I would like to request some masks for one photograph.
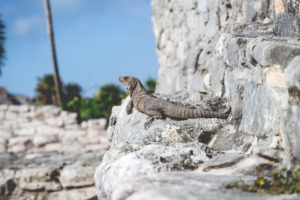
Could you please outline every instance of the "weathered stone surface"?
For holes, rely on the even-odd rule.
[[[63,111],[59,108],[53,106],[37,107],[24,105],[18,106],[4,105],[0,105],[0,113],[4,113],[5,120],[0,120],[0,199],[30,199],[34,200],[51,199],[80,199],[87,200],[96,199],[96,194],[93,177],[95,168],[100,162],[107,146],[106,134],[105,128],[106,120],[102,119],[95,120],[85,122],[87,126],[82,126],[76,122],[76,115]]]
[[[84,148],[89,145],[94,145],[98,144],[107,142],[105,129],[106,121],[105,119],[96,119],[84,122],[80,126],[76,121],[76,114],[66,112],[57,107],[53,106],[36,107],[27,105],[1,105],[0,110],[5,120],[0,120],[0,152],[17,152],[43,150],[66,150],[64,149],[73,150],[76,144],[77,144],[76,148]],[[62,143],[59,146],[51,145],[51,143]],[[73,143],[74,147],[67,145]]]
[[[285,146],[284,146],[287,151],[287,156],[283,159],[285,159],[285,163],[288,167],[292,167],[290,165],[296,164],[300,164],[300,134],[300,122],[299,124],[300,118],[300,107],[298,106],[291,106],[284,112],[283,121],[281,128],[281,132],[285,143]]]
[[[290,97],[291,95],[294,99],[294,103],[299,102],[300,102],[299,96],[300,92],[300,56],[298,56],[293,59],[285,70],[285,76],[286,84],[290,91]],[[298,99],[297,97],[298,95]]]
[[[105,155],[102,163],[97,169],[95,178],[99,199],[197,199],[201,198],[209,199],[292,199],[296,196],[273,196],[225,190],[223,186],[230,181],[236,182],[239,176],[251,175],[245,182],[255,178],[256,167],[261,166],[263,175],[270,176],[275,168],[293,165],[298,162],[298,151],[296,126],[298,118],[299,94],[298,60],[299,50],[299,3],[294,0],[287,2],[281,0],[221,1],[196,0],[180,1],[168,1],[152,0],[154,30],[160,67],[156,92],[161,96],[165,95],[170,99],[204,109],[218,110],[221,106],[211,106],[202,100],[214,97],[225,97],[231,107],[232,116],[228,122],[211,119],[194,119],[179,121],[168,119],[154,121],[149,130],[142,128],[147,116],[134,110],[131,115],[126,115],[125,106],[129,99],[125,100],[121,106],[114,107],[108,131],[110,149]]]
[[[252,46],[252,55],[256,62],[257,62],[263,66],[267,66],[278,65],[282,66],[282,68],[286,68],[289,62],[296,56],[300,54],[300,46],[299,48],[300,43],[299,42],[291,43],[287,40],[286,41],[282,40],[267,41],[263,38],[257,38],[254,46]]]
[[[75,200],[73,199],[80,200],[96,200],[97,198],[96,194],[95,196],[96,190],[94,187],[87,187],[89,188],[84,188],[73,190],[69,190],[57,192],[50,193],[47,197],[48,200],[62,199],[65,200]]]
[[[60,176],[59,178],[61,185],[65,188],[79,187],[86,186],[90,186],[94,184],[93,178],[94,172],[94,167],[88,166],[83,166],[79,164],[81,163],[75,163],[75,164],[64,167],[62,171],[60,172]]]
[[[58,199],[96,199],[96,193],[95,188],[91,186],[94,184],[93,175],[94,169],[100,162],[105,151],[104,149],[97,149],[96,151],[88,150],[79,150],[71,152],[57,152],[21,153],[10,154],[4,153],[0,154],[0,181],[1,195],[4,195],[4,199]]]
[[[286,89],[279,88],[275,87],[268,87],[252,83],[248,83],[245,89],[244,95],[243,110],[243,116],[239,130],[246,133],[256,135],[261,137],[270,135],[279,134],[279,129],[281,117],[281,113],[283,112],[283,109],[287,107],[288,99],[288,93]]]
[[[119,184],[116,188],[111,199],[117,200],[126,199],[134,200],[147,199],[163,199],[170,200],[190,199],[194,200],[199,199],[245,199],[253,200],[258,199],[294,199],[298,196],[291,197],[284,195],[266,195],[237,191],[231,191],[225,190],[223,186],[227,184],[233,183],[241,179],[246,183],[251,182],[252,177],[243,176],[243,177],[238,176],[218,175],[209,175],[203,176],[203,174],[192,172],[171,172],[167,173],[161,173],[151,176],[134,177]]]
[[[14,176],[14,172],[15,171],[6,169],[1,171],[0,172],[0,194],[1,196],[10,195],[13,191],[15,187],[15,183],[13,181]]]

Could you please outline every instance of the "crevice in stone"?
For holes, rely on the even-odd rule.
[[[69,186],[64,188],[68,190],[76,189],[80,189],[84,188],[93,187],[94,185],[95,184],[91,184],[89,185],[75,186]]]
[[[262,158],[276,163],[280,163],[280,160],[276,159],[276,158],[265,155],[261,153],[259,153],[256,155]]]
[[[196,73],[198,71],[199,65],[198,64],[200,56],[203,50],[204,49],[200,49],[195,58],[194,65],[194,72],[192,73]]]
[[[289,93],[289,98],[288,103],[291,105],[300,105],[300,91],[295,87],[290,88],[288,89]]]

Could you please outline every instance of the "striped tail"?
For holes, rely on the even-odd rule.
[[[200,118],[213,118],[226,119],[228,118],[230,113],[230,109],[225,113],[214,112],[212,111],[208,111],[200,109],[194,109],[183,107],[185,106],[172,105],[172,106],[168,107],[172,109],[166,109],[165,111],[165,115],[174,118],[181,119]]]
[[[222,113],[210,111],[203,110],[197,109],[191,109],[192,113],[192,116],[189,118],[212,118],[227,119],[229,115],[229,113]]]

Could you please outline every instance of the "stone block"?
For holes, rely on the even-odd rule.
[[[44,190],[47,191],[56,191],[61,189],[61,188],[60,184],[51,179],[55,177],[56,175],[55,169],[39,167],[35,168],[30,168],[18,170],[15,175],[15,179],[18,186],[19,187],[25,190],[34,191]]]
[[[288,166],[293,165],[300,165],[300,122],[299,124],[300,118],[300,107],[298,106],[292,106],[285,110],[283,114],[283,116],[281,128],[281,132],[285,142],[284,146],[287,152],[288,152],[287,157],[291,156],[290,157],[290,160],[285,161],[287,162],[291,162],[292,163],[287,163]]]
[[[264,71],[264,84],[268,86],[275,87],[286,88],[286,83],[285,75],[282,69],[280,69],[280,66],[275,66],[267,68]]]
[[[58,140],[57,136],[53,135],[36,135],[35,137],[34,135],[32,142],[35,147],[40,147],[45,145],[49,143],[53,143],[58,142]]]
[[[248,134],[260,136],[260,137],[273,135],[275,134],[279,134],[279,128],[280,122],[282,115],[283,109],[287,107],[288,99],[288,94],[287,90],[283,88],[271,87],[260,85],[255,84],[250,82],[251,83],[247,83],[244,93],[243,109],[242,114],[242,120],[239,129],[241,131]]]
[[[72,130],[65,130],[60,132],[59,137],[61,142],[65,144],[72,144],[74,142],[80,142],[82,140],[86,140],[87,132],[84,130],[79,130],[81,129],[77,130],[76,129]]]
[[[94,185],[94,178],[93,180],[94,172],[94,168],[91,166],[83,166],[79,164],[73,164],[75,165],[71,165],[64,167],[60,173],[59,180],[61,184],[64,188],[79,187],[83,187],[90,186]]]
[[[57,117],[55,118],[49,118],[45,119],[45,123],[50,126],[58,127],[60,128],[64,126],[64,122],[63,119]]]
[[[2,137],[0,137],[0,153],[5,152],[6,152],[7,146],[7,139],[6,139]]]
[[[36,132],[36,128],[31,128],[30,127],[26,128],[18,129],[14,130],[14,134],[17,136],[33,136]]]
[[[47,199],[54,199],[71,200],[75,200],[73,199],[80,200],[95,200],[97,199],[95,187],[87,187],[85,188],[75,189],[59,191],[60,192],[54,192],[50,193]]]
[[[220,58],[216,58],[214,63],[211,65],[210,72],[211,76],[210,77],[211,90],[214,96],[220,97],[223,95],[224,91],[224,83],[225,69],[225,65],[224,61]]]
[[[62,148],[63,144],[61,143],[47,143],[49,144],[45,144],[44,149],[46,152],[53,151],[60,151],[64,148]]]
[[[227,35],[224,42],[224,59],[226,64],[233,68],[237,68],[237,67],[245,65],[246,61],[246,49],[249,38],[243,37],[237,37],[233,35]]]
[[[105,130],[106,124],[106,119],[104,118],[100,118],[102,119],[91,119],[86,122],[87,124],[87,128],[92,129],[96,129]]]
[[[282,12],[276,15],[273,22],[274,30],[275,34],[279,36],[280,37],[299,37],[300,31],[300,29],[299,24],[300,20],[299,16],[294,15],[290,13],[286,13]],[[283,1],[281,0],[276,0],[279,1]]]
[[[39,135],[59,135],[62,130],[63,129],[61,129],[57,127],[55,127],[51,126],[44,125],[36,127],[36,134]]]
[[[285,70],[285,77],[286,83],[288,88],[296,88],[299,92],[300,90],[300,56],[296,56],[289,64],[287,68]]]
[[[276,65],[280,65],[283,69],[287,67],[287,66],[290,62],[295,56],[300,55],[300,47],[298,42],[298,44],[294,43],[290,43],[287,41],[274,40],[272,41],[266,41],[262,38],[257,38],[259,39],[255,39],[256,43],[251,43],[252,46],[248,48],[252,48],[252,55],[255,61],[261,65],[265,67]]]

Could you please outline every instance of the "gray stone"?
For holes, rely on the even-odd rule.
[[[287,86],[287,87],[292,89],[293,88],[297,89],[299,92],[300,90],[300,56],[296,56],[290,63],[286,69],[285,70],[285,78]]]
[[[11,152],[22,152],[27,150],[28,146],[30,146],[31,141],[29,137],[15,137],[8,140],[8,151]]]
[[[205,162],[202,167],[204,171],[208,171],[213,169],[217,169],[230,167],[237,164],[239,162],[246,157],[242,154],[227,154],[223,155],[221,154],[217,156],[209,160],[210,161]]]
[[[60,184],[54,181],[55,180],[51,181],[52,177],[53,179],[56,172],[55,169],[48,168],[44,168],[40,167],[41,168],[32,168],[24,169],[17,171],[15,177],[17,186],[25,190],[38,191],[38,190],[55,191],[60,190],[61,188]]]
[[[224,91],[224,82],[225,68],[225,64],[221,58],[217,58],[214,63],[211,67],[211,73],[212,75],[210,76],[211,90],[214,96],[216,96],[220,97],[223,95]]]
[[[285,164],[289,167],[294,164],[300,164],[300,156],[299,158],[300,152],[300,144],[299,146],[300,138],[300,126],[299,122],[300,118],[300,107],[298,106],[292,106],[285,110],[283,118],[283,124],[281,127],[281,132],[285,142],[284,146],[288,152],[288,156],[285,158],[287,163]]]
[[[299,44],[300,44],[296,39],[295,42],[287,40],[279,39],[274,38],[276,39],[271,40],[267,38],[261,37],[262,38],[252,39],[254,40],[250,45],[249,50],[250,48],[252,49],[252,53],[251,53],[255,61],[261,65],[266,67],[274,65],[279,65],[283,68],[286,68],[289,63],[295,56],[300,55],[300,49]]]
[[[0,154],[2,152],[6,152],[7,146],[7,139],[6,139],[2,137],[0,137]]]
[[[43,146],[49,143],[53,143],[58,142],[58,138],[54,135],[37,135],[33,138],[32,142],[34,146],[39,147]]]
[[[94,200],[97,198],[96,195],[96,191],[94,187],[86,187],[88,188],[84,188],[68,190],[57,192],[50,193],[46,198],[50,200],[58,199],[69,200],[75,200],[73,199],[80,200]]]
[[[287,107],[288,95],[287,90],[283,88],[269,87],[264,86],[255,84],[250,82],[246,86],[244,94],[243,111],[243,116],[239,130],[246,133],[255,135],[260,136],[265,136],[275,134],[279,134],[279,129],[281,117],[282,110]]]
[[[291,15],[293,14],[283,13],[278,13],[280,14],[276,15],[273,23],[274,25],[274,30],[277,35],[281,37],[299,37],[300,33],[300,31],[299,24],[300,20],[299,16]]]
[[[227,70],[225,72],[224,84],[225,86],[225,96],[228,100],[232,110],[231,111],[232,116],[236,119],[241,118],[243,110],[243,99],[245,94],[244,90],[247,83],[250,80],[258,84],[262,82],[262,78],[263,74],[260,68],[256,68],[255,70],[250,70],[246,68],[236,68],[231,71]]]
[[[224,189],[224,185],[233,183],[242,179],[246,184],[254,179],[246,176],[241,177],[237,176],[219,175],[206,175],[193,172],[170,172],[166,173],[161,173],[154,175],[149,175],[132,178],[120,183],[116,187],[111,199],[117,200],[126,199],[154,199],[152,198],[161,199],[179,199],[185,199],[242,199],[281,199],[285,197],[284,195],[279,196],[271,195],[264,195],[239,191],[228,190]]]
[[[94,168],[90,166],[84,166],[75,163],[75,164],[64,167],[60,173],[59,180],[62,186],[65,188],[79,187],[90,186],[94,184],[93,178],[94,174]]]

